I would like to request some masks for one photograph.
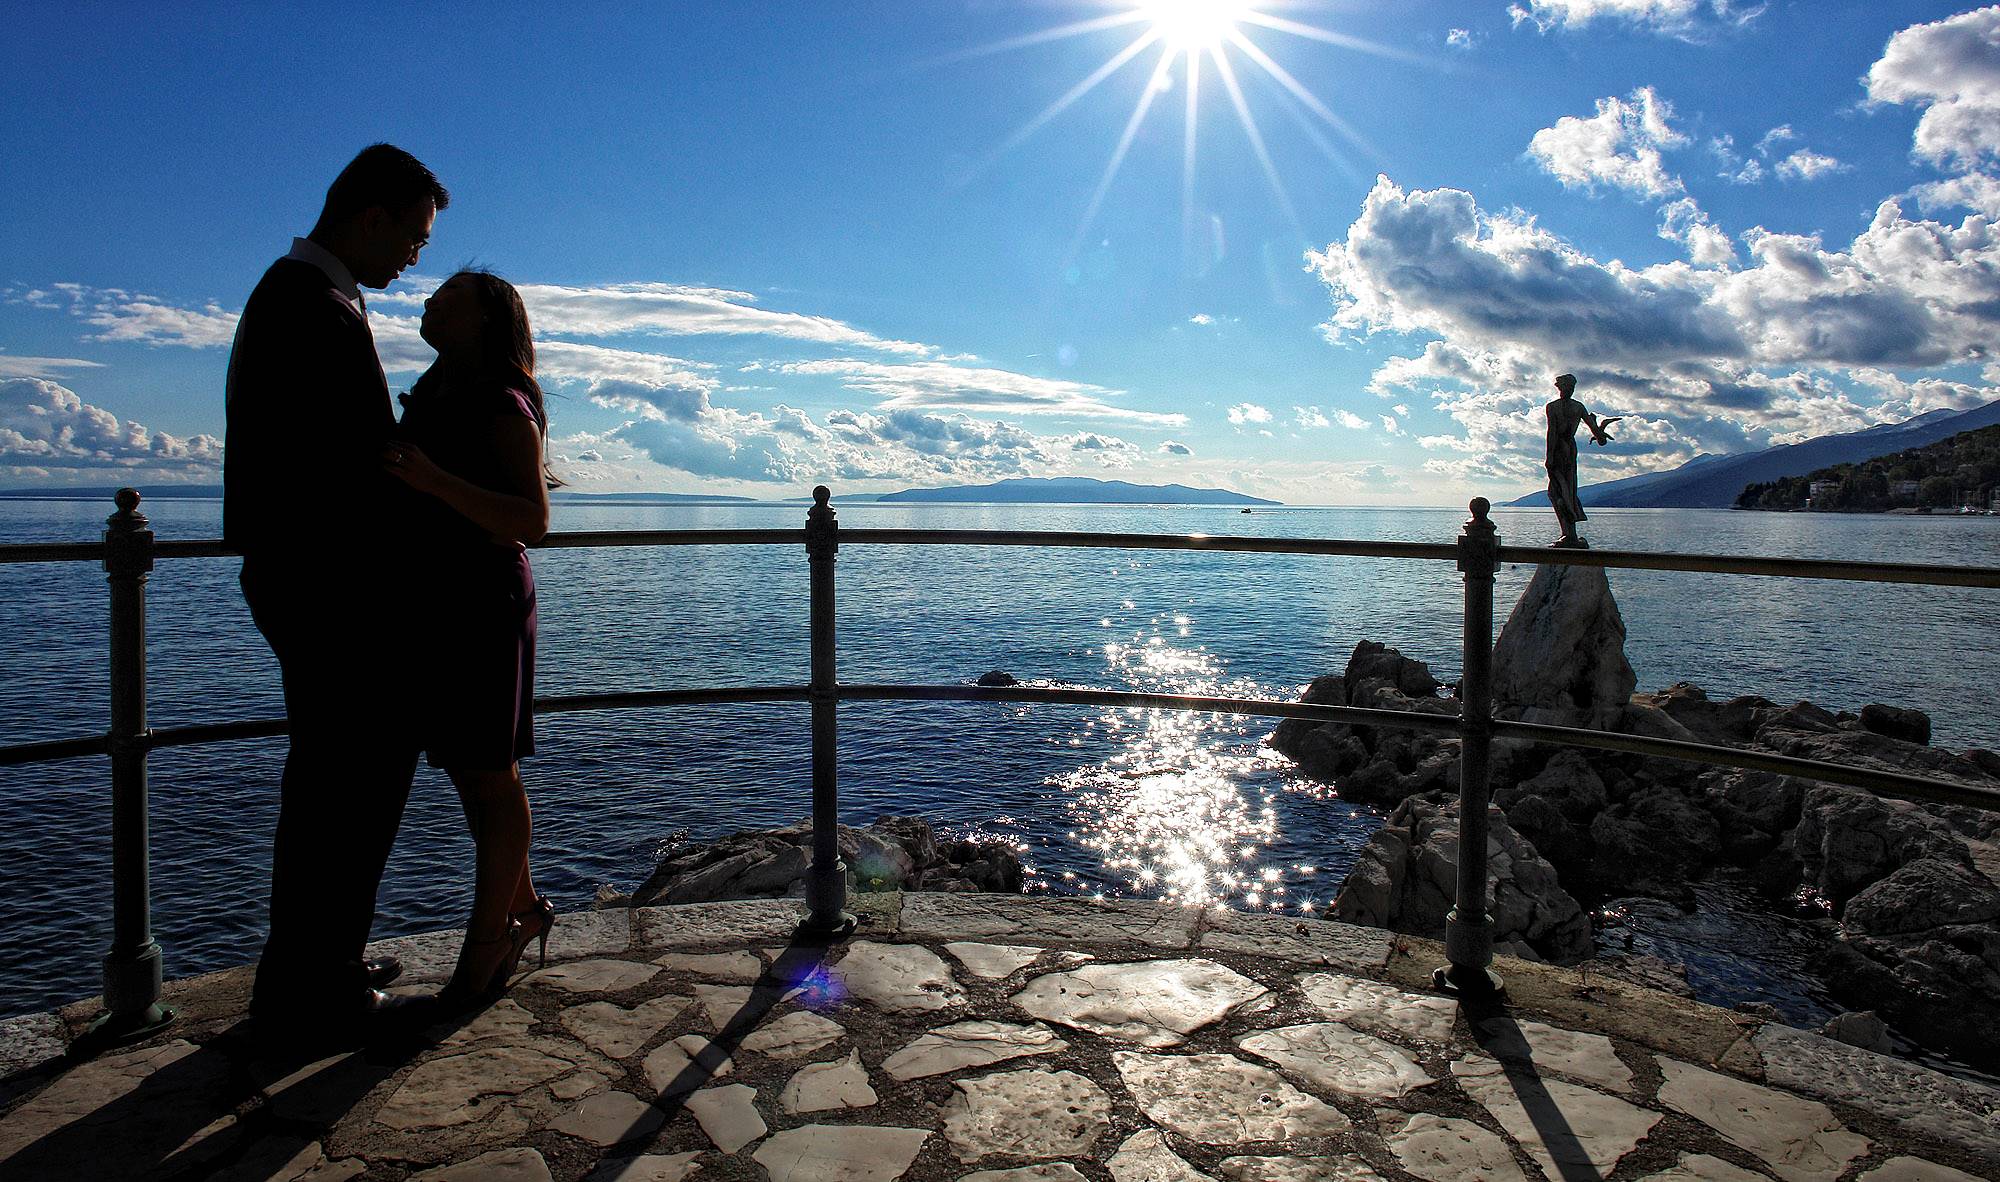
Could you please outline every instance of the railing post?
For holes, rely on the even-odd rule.
[[[838,847],[836,619],[835,560],[838,547],[837,525],[827,486],[813,488],[814,504],[807,514],[806,540],[810,577],[810,699],[812,742],[813,858],[806,882],[807,915],[800,927],[801,934],[823,939],[837,938],[853,930],[855,918],[845,911],[847,869]]]
[[[141,497],[135,489],[121,488],[114,497],[119,510],[107,519],[104,562],[110,594],[110,752],[112,775],[113,940],[104,962],[103,1012],[80,1040],[88,1045],[107,1046],[144,1037],[172,1022],[173,1010],[159,1004],[162,980],[162,950],[151,934],[147,762],[145,589],[154,561],[154,536],[138,507]]]
[[[1445,945],[1449,965],[1434,972],[1434,985],[1466,999],[1495,997],[1504,989],[1500,978],[1492,970],[1492,924],[1488,909],[1488,805],[1490,797],[1491,683],[1493,593],[1498,537],[1489,517],[1490,503],[1485,497],[1470,501],[1471,514],[1458,541],[1458,569],[1463,573],[1464,597],[1462,676],[1459,694],[1461,709],[1461,770],[1458,850],[1454,907],[1447,918]]]

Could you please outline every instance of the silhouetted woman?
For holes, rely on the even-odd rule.
[[[537,607],[526,547],[548,532],[550,478],[544,459],[547,422],[525,307],[513,286],[489,272],[461,271],[443,283],[425,303],[420,332],[439,357],[405,397],[400,439],[386,449],[387,470],[428,497],[423,567],[413,585],[425,644],[408,686],[431,764],[446,770],[457,789],[476,845],[475,900],[456,968],[440,999],[467,1006],[503,991],[526,943],[539,938],[544,961],[555,908],[535,893],[528,862],[532,818],[517,761],[533,752],[532,709]]]

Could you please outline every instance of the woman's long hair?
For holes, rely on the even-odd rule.
[[[543,392],[535,377],[535,351],[525,305],[514,286],[493,272],[467,267],[450,278],[464,278],[476,293],[483,320],[478,356],[489,377],[521,389],[527,396],[534,411],[546,452],[548,421]],[[562,485],[544,460],[543,473],[546,484],[552,488]]]

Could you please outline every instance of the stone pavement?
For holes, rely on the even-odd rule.
[[[272,1060],[240,1028],[247,968],[169,986],[183,1018],[153,1042],[75,1063],[56,1057],[95,1004],[0,1023],[0,1179],[575,1182],[769,1179],[773,1182],[1190,1182],[1326,1182],[1609,1179],[1918,1182],[2000,1177],[2000,1093],[1804,1033],[1572,970],[1501,960],[1512,1004],[1474,1013],[1424,988],[1438,945],[1348,925],[1146,903],[949,894],[859,895],[856,937],[826,950],[792,942],[797,903],[741,902],[568,914],[557,926],[550,967],[523,976],[506,999],[461,1024],[308,1062]],[[377,945],[404,958],[414,988],[447,973],[458,937],[449,931]]]

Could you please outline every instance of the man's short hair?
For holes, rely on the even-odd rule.
[[[338,175],[328,190],[320,221],[324,223],[338,223],[378,206],[395,213],[406,211],[428,197],[440,211],[449,203],[449,193],[428,168],[408,152],[387,143],[377,143],[364,148]]]
[[[1566,373],[1557,376],[1554,380],[1556,385],[1562,388],[1569,389],[1574,389],[1576,382],[1575,375]]]

